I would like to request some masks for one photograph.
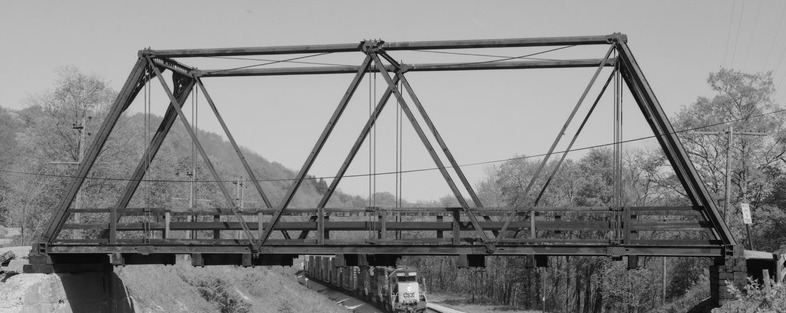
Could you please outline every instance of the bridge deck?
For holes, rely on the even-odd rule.
[[[241,223],[233,221],[233,210],[217,208],[194,211],[182,209],[123,209],[116,231],[121,234],[114,244],[107,238],[77,239],[65,237],[43,247],[50,256],[88,254],[119,254],[138,262],[166,263],[178,254],[205,254],[222,260],[219,264],[242,264],[243,255],[258,255],[262,258],[275,255],[351,254],[374,255],[514,255],[633,256],[671,256],[722,257],[725,245],[719,240],[706,239],[711,227],[709,223],[700,221],[701,208],[689,206],[651,206],[625,208],[603,207],[556,207],[518,208],[514,207],[472,208],[472,212],[487,219],[477,223],[486,232],[491,233],[504,227],[503,218],[515,211],[516,221],[509,223],[508,230],[518,236],[494,240],[492,249],[475,235],[475,226],[466,219],[461,207],[423,207],[401,208],[380,207],[362,208],[323,208],[327,220],[322,224],[323,238],[284,238],[284,233],[320,230],[319,221],[309,219],[319,213],[317,208],[288,208],[284,219],[275,225],[274,231],[280,232],[257,249],[246,239]],[[262,221],[263,229],[270,226],[266,221],[275,210],[263,208],[247,208],[238,212],[250,220],[245,224],[256,234],[260,234],[258,220]],[[98,232],[109,230],[109,223],[64,224],[64,231]],[[94,220],[106,220],[110,209],[79,209],[70,213],[92,214]],[[699,239],[664,240],[658,235],[675,232],[694,235],[687,237]]]

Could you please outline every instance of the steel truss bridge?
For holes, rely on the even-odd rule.
[[[370,40],[347,44],[175,50],[141,50],[129,76],[79,166],[75,179],[54,210],[41,242],[32,248],[30,271],[82,270],[112,264],[173,264],[177,254],[191,255],[194,265],[233,264],[244,266],[290,264],[296,255],[317,254],[339,255],[348,264],[389,264],[401,255],[457,255],[470,265],[483,265],[484,256],[529,255],[542,265],[546,256],[564,255],[628,257],[629,266],[636,267],[637,256],[681,256],[722,258],[732,254],[736,244],[667,118],[630,49],[625,34],[597,36],[447,41],[393,42]],[[552,154],[582,105],[596,105],[607,88],[613,90],[616,109],[620,110],[623,91],[627,90],[662,149],[686,193],[690,206],[628,206],[621,202],[619,143],[615,144],[615,203],[601,207],[543,207],[536,201],[524,207],[485,207],[472,187],[407,78],[407,73],[426,71],[521,70],[525,69],[588,68],[595,72],[529,184],[521,190],[524,195],[545,190],[554,173],[541,186],[535,183]],[[203,81],[207,78],[250,76],[323,75],[342,74],[352,77],[346,90],[306,160],[279,203],[271,203],[219,112],[220,105],[213,101]],[[129,208],[129,204],[174,122],[180,119],[215,181],[222,181],[182,109],[194,89],[200,90],[226,134],[264,206],[242,209],[223,183],[217,184],[227,206],[210,210],[182,211],[169,208]],[[326,205],[388,102],[400,107],[460,205],[453,207],[389,207],[331,208]],[[160,84],[168,96],[167,110],[116,205],[104,208],[74,208],[73,201],[122,114],[147,84]],[[323,197],[315,208],[291,208],[291,202],[364,77],[371,73],[381,76],[387,86]],[[562,60],[531,60],[513,59],[496,62],[403,64],[395,60],[398,51],[520,48],[520,47],[601,46],[605,53],[594,58]],[[184,63],[191,58],[208,57],[292,56],[315,53],[358,55],[358,66],[298,66],[201,70]],[[174,232],[212,231],[212,238],[175,238]],[[692,233],[691,239],[659,239],[654,233]],[[99,214],[101,222],[85,223],[74,219],[75,214]],[[586,98],[592,87],[605,81],[600,95],[593,102]],[[240,239],[227,239],[221,232],[243,232]],[[569,151],[591,112],[591,108],[568,147]],[[82,237],[67,235],[75,230],[98,235]],[[142,238],[122,234],[142,231],[152,235]],[[186,218],[194,215],[208,216],[207,220]],[[614,125],[619,128],[622,122],[620,112]],[[600,76],[604,69],[610,69],[611,76]],[[171,72],[172,82],[164,78],[165,71]],[[154,220],[140,220],[139,216],[153,216]]]

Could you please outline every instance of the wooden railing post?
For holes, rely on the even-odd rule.
[[[171,212],[167,209],[164,214],[164,222],[165,224],[162,236],[164,240],[165,239],[169,239],[171,235],[170,229],[171,217]],[[111,219],[110,222],[112,221]]]
[[[437,230],[436,235],[438,239],[444,238],[443,237],[443,231],[439,230]],[[443,215],[437,215],[436,218],[437,222],[442,222],[443,220]]]

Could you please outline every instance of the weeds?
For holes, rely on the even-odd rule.
[[[235,293],[230,291],[230,285],[226,280],[212,276],[192,277],[185,277],[184,275],[180,277],[192,286],[196,287],[201,297],[209,302],[217,305],[221,313],[249,313],[251,305],[240,298]]]
[[[735,295],[736,300],[726,303],[720,308],[713,310],[714,313],[739,312],[784,312],[786,309],[786,286],[783,284],[776,284],[770,288],[766,288],[754,280],[750,280],[748,284],[741,290],[731,286],[728,287],[730,292]]]

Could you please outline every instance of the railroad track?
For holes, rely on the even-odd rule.
[[[449,308],[437,304],[429,303],[428,302],[426,312],[433,313],[464,313],[464,312]]]

